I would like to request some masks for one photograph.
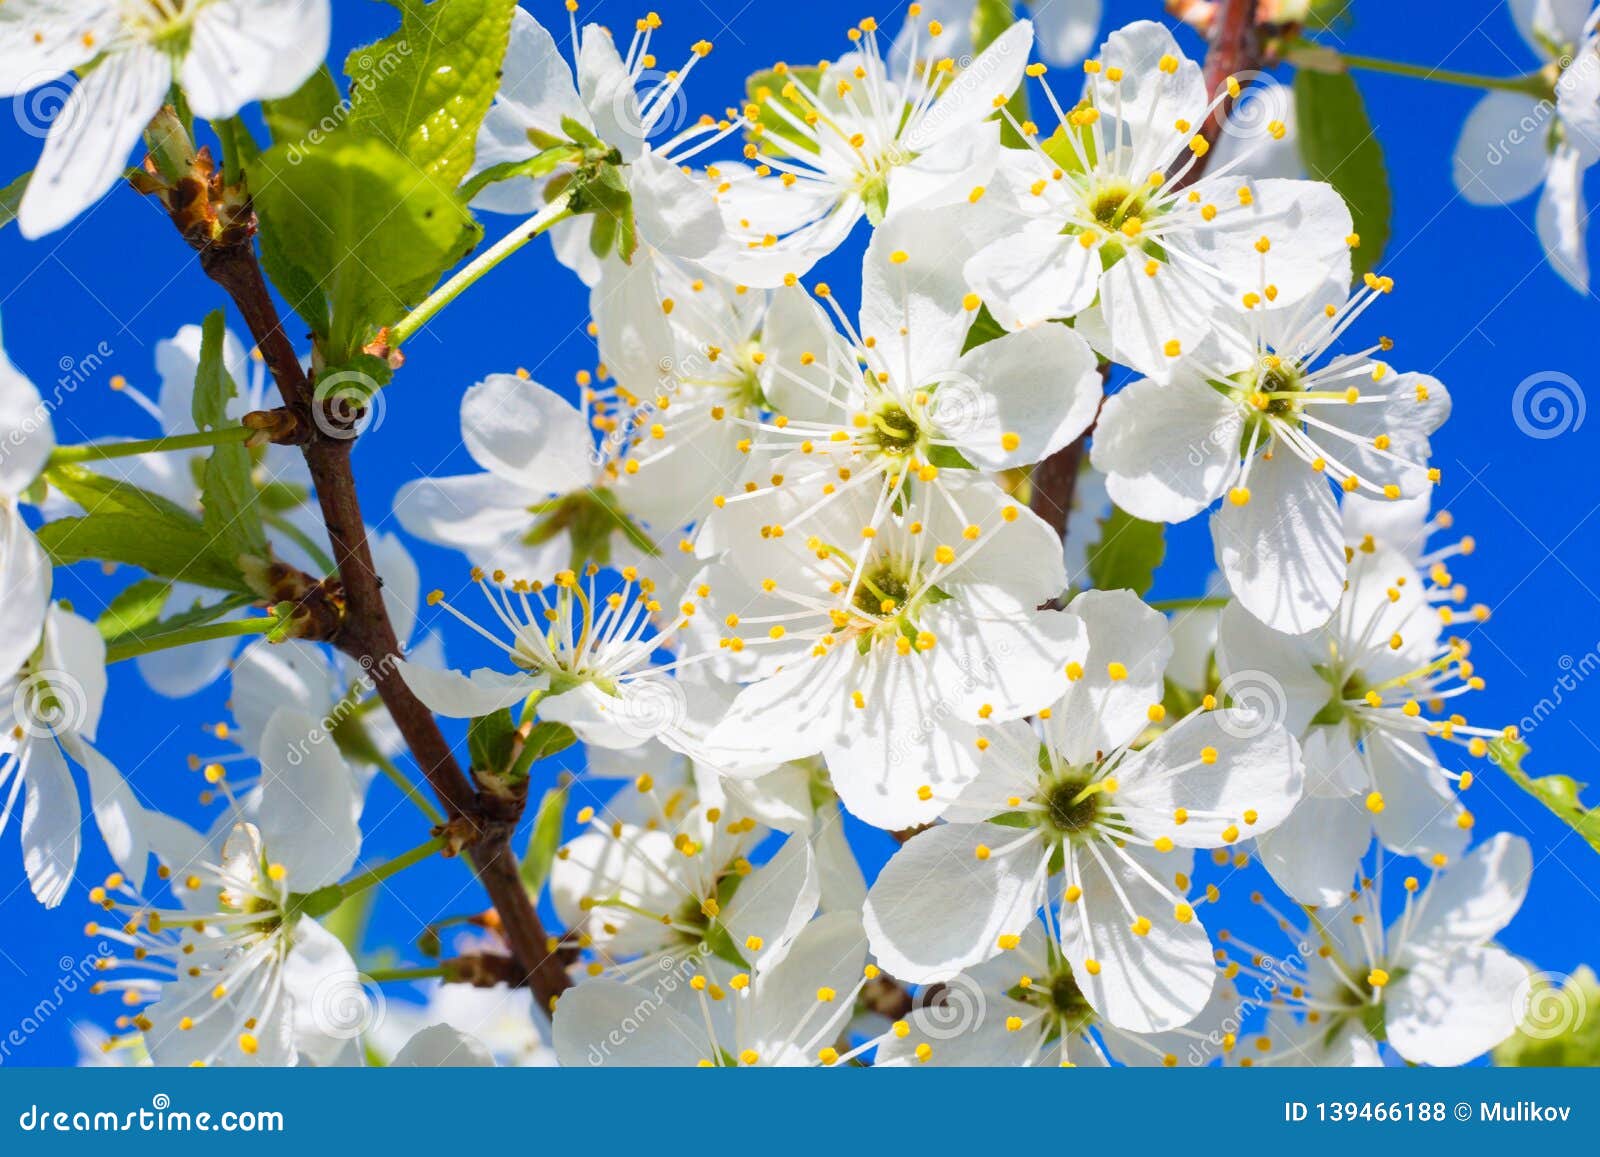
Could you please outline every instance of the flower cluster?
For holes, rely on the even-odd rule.
[[[160,349],[160,398],[117,387],[160,424],[154,442],[58,448],[39,392],[0,355],[0,413],[21,432],[0,455],[0,826],[20,796],[24,870],[43,905],[69,896],[79,850],[78,765],[117,872],[93,891],[101,989],[127,1006],[106,1046],[165,1064],[521,1063],[687,1065],[1362,1064],[1464,1064],[1516,1030],[1531,969],[1491,941],[1521,906],[1534,857],[1517,836],[1472,842],[1471,761],[1515,751],[1518,734],[1466,714],[1482,685],[1464,629],[1484,617],[1450,567],[1472,540],[1438,541],[1430,440],[1451,410],[1444,383],[1391,363],[1392,340],[1355,341],[1397,286],[1360,266],[1352,212],[1330,183],[1280,174],[1274,153],[1294,127],[1274,118],[1247,142],[1228,132],[1242,80],[1214,84],[1162,24],[1136,21],[1090,51],[1099,7],[1056,3],[998,29],[973,20],[971,3],[912,4],[896,38],[862,19],[836,60],[765,68],[722,116],[685,117],[706,40],[658,72],[659,16],[616,38],[569,3],[558,35],[516,7],[453,196],[483,214],[525,216],[487,264],[543,232],[589,296],[596,359],[570,396],[519,371],[489,375],[460,396],[460,432],[475,472],[411,480],[393,504],[406,533],[464,555],[463,580],[428,591],[400,540],[317,518],[337,504],[321,476],[323,378],[393,374],[412,314],[332,357],[342,287],[304,362],[271,350],[252,359],[219,323],[187,328]],[[30,237],[62,226],[105,190],[175,83],[208,121],[299,91],[326,53],[328,4],[166,0],[82,6],[9,0],[0,7],[6,91],[83,70],[17,213]],[[439,851],[452,856],[519,818],[547,755],[581,743],[587,766],[546,793],[523,859],[521,909],[465,917],[479,932],[438,965],[363,974],[332,922],[361,893]],[[226,676],[231,714],[193,759],[210,815],[200,831],[150,806],[94,744],[111,661],[132,657],[156,691],[182,698]],[[421,713],[466,722],[476,809],[434,808],[397,765]],[[1563,88],[1554,153],[1496,179],[1547,184],[1540,229],[1569,242],[1591,98]],[[1218,575],[1205,598],[1150,604],[1150,536],[1207,514]],[[430,818],[429,841],[387,864],[363,861],[362,805],[375,774],[397,781]],[[52,597],[52,567],[92,557],[149,571],[95,626]],[[358,598],[362,567],[405,654],[371,654],[340,618]],[[413,1035],[382,1028],[382,982],[441,980]],[[198,546],[185,566],[115,536],[117,517]],[[530,962],[513,935],[545,897],[563,926]],[[892,833],[898,849],[869,881],[846,823]],[[837,288],[812,275],[854,237],[863,243],[859,278]],[[457,671],[422,626],[493,654],[491,665]],[[1288,951],[1251,946],[1258,909],[1292,942]],[[1468,134],[1513,115],[1490,96]],[[501,990],[479,1002],[444,995],[464,983]],[[443,758],[412,748],[431,781]]]

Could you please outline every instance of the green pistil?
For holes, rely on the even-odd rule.
[[[1043,790],[1039,801],[1044,805],[1044,823],[1057,835],[1068,840],[1079,839],[1092,830],[1099,816],[1101,806],[1100,793],[1092,789],[1089,776],[1079,773],[1068,773],[1050,782]]]

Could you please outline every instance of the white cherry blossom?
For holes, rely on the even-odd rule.
[[[8,0],[0,9],[0,97],[18,96],[77,71],[80,80],[54,118],[18,214],[18,226],[26,237],[37,238],[62,228],[95,203],[121,176],[146,125],[159,111],[173,83],[180,85],[194,114],[212,121],[233,117],[249,102],[291,95],[322,63],[329,45],[329,0],[73,0]]]

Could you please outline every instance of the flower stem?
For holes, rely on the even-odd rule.
[[[390,329],[388,337],[390,347],[397,349],[468,288],[514,253],[559,222],[570,216],[571,192],[559,196],[536,215],[521,224],[452,277],[405,317]]]
[[[189,644],[219,639],[271,634],[288,623],[292,606],[288,604],[279,604],[272,614],[261,617],[213,623],[162,633],[108,646],[105,662],[111,664],[140,656]]]
[[[1514,77],[1500,77],[1456,71],[1374,57],[1339,52],[1324,44],[1301,41],[1288,46],[1284,59],[1299,66],[1324,71],[1356,69],[1485,90],[1514,92],[1538,98],[1548,98],[1552,91],[1550,81],[1542,70]]]
[[[444,823],[444,816],[390,759],[379,754],[374,763],[381,773],[387,778],[436,826]]]
[[[1209,596],[1203,597],[1151,601],[1147,604],[1154,610],[1165,612],[1196,609],[1220,609],[1226,606],[1231,599],[1224,596]]]
[[[368,970],[365,974],[369,980],[378,983],[395,982],[446,977],[448,973],[444,964],[435,966],[399,969],[378,969]]]
[[[125,458],[150,453],[172,452],[246,442],[255,431],[241,425],[224,427],[214,430],[141,440],[109,443],[95,443],[71,446],[59,446],[51,454],[49,466]]]
[[[347,899],[378,884],[409,867],[430,858],[446,845],[446,837],[436,835],[418,846],[343,883],[339,888],[343,898]]]

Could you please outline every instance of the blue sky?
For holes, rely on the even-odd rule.
[[[1468,632],[1489,690],[1477,697],[1474,721],[1502,723],[1525,717],[1572,669],[1589,670],[1600,650],[1600,488],[1594,484],[1600,415],[1554,438],[1529,438],[1511,420],[1518,384],[1538,374],[1569,374],[1581,396],[1593,374],[1597,302],[1570,289],[1545,267],[1532,226],[1533,199],[1502,210],[1469,206],[1451,186],[1451,152],[1475,91],[1367,74],[1361,84],[1396,194],[1392,241],[1382,267],[1398,288],[1362,322],[1366,332],[1395,338],[1394,364],[1439,376],[1454,394],[1454,415],[1434,441],[1443,501],[1479,548],[1455,570],[1494,617]],[[30,245],[11,228],[0,234],[0,315],[10,356],[45,391],[107,350],[54,417],[62,442],[157,433],[149,419],[107,387],[113,373],[154,395],[155,343],[226,303],[153,204],[122,188],[65,232]],[[395,489],[415,476],[473,469],[457,437],[460,394],[483,375],[522,367],[561,390],[594,358],[582,288],[538,245],[497,270],[407,347],[408,363],[389,389],[381,422],[354,455],[369,522],[397,529],[388,514]],[[717,44],[689,84],[692,109],[716,111],[742,94],[744,74],[777,59],[812,60],[839,54],[845,29],[868,13],[897,28],[904,7],[812,0],[803,10],[759,0],[655,0],[665,24],[656,53],[668,65],[703,36]],[[1468,794],[1480,835],[1506,829],[1529,837],[1538,866],[1526,908],[1502,938],[1509,948],[1560,974],[1600,957],[1596,854],[1490,768]],[[0,1042],[51,994],[60,972],[88,949],[80,929],[94,914],[85,892],[111,867],[93,835],[87,841],[79,882],[59,909],[45,913],[27,892],[14,830],[0,840]],[[226,681],[180,705],[151,695],[130,669],[114,669],[101,745],[148,798],[201,822],[186,755],[220,750],[201,724],[226,718]],[[1339,33],[1343,48],[1471,72],[1517,75],[1536,63],[1515,32],[1506,4],[1482,0],[1416,0],[1404,6],[1404,29],[1392,27],[1399,5],[1355,0],[1356,25]],[[482,899],[462,865],[436,861],[408,874],[403,903],[390,893],[380,902],[369,944],[408,946],[425,921],[478,907]],[[1587,778],[1600,753],[1600,678],[1559,693],[1565,701],[1533,735],[1532,769]],[[71,1063],[70,1021],[115,1016],[113,1004],[78,992],[24,1039],[0,1048],[0,1064]],[[367,858],[380,859],[418,843],[421,822],[381,780],[368,807]],[[1169,535],[1171,554],[1157,596],[1201,594],[1211,559],[1205,524],[1199,519]],[[387,6],[343,0],[335,5],[334,58],[391,30]],[[58,579],[58,593],[92,616],[130,576],[93,572]],[[0,114],[0,184],[33,166],[40,142]],[[426,586],[451,586],[466,566],[460,556],[412,542]],[[1158,0],[1108,0],[1104,31],[1135,18],[1161,18]],[[609,1],[584,7],[582,17],[624,27],[643,7]],[[852,826],[869,875],[892,849],[887,836]],[[452,662],[469,666],[490,656],[456,630],[445,631]],[[837,285],[846,283],[864,235],[819,271]],[[566,26],[560,0],[524,0],[554,30]]]

